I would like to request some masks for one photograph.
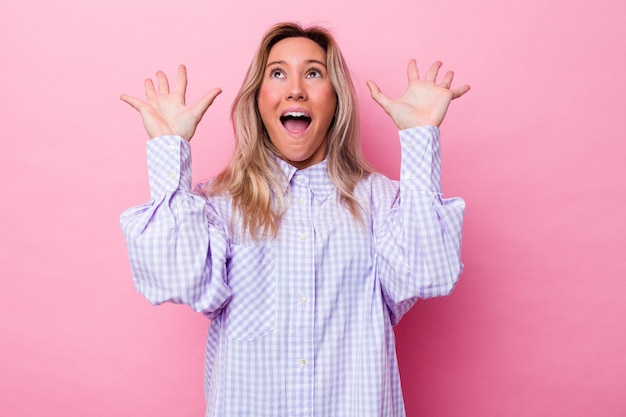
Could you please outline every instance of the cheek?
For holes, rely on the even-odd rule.
[[[331,113],[334,114],[337,104],[338,99],[337,98],[337,94],[334,88],[329,84],[325,90],[324,93],[324,99],[326,103],[327,108],[332,109]]]
[[[258,109],[262,116],[266,111],[267,107],[267,97],[265,91],[261,88],[259,92],[256,100],[256,104]]]
[[[257,105],[259,110],[261,114],[265,114],[272,111],[271,110],[275,107],[279,97],[278,92],[274,89],[262,85],[259,91],[257,99]]]
[[[324,97],[322,101],[324,110],[325,110],[325,114],[329,121],[334,117],[337,107],[337,98],[333,90],[324,95]]]

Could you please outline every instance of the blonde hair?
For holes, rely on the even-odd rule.
[[[262,83],[270,50],[277,43],[285,38],[302,37],[314,41],[325,51],[329,77],[337,97],[336,114],[329,128],[326,154],[329,177],[339,192],[341,201],[357,219],[361,220],[359,203],[352,195],[357,183],[373,171],[361,154],[358,111],[352,80],[338,45],[327,30],[318,26],[304,27],[297,23],[288,22],[275,25],[266,33],[252,62],[242,85],[232,105],[231,116],[236,143],[234,155],[229,165],[205,189],[206,193],[212,195],[227,193],[232,197],[233,210],[239,212],[243,221],[243,233],[248,232],[253,239],[277,236],[280,220],[286,208],[284,193],[284,175],[276,162],[277,151],[268,136],[261,118],[257,103],[258,92]]]

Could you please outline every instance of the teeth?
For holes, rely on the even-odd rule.
[[[309,117],[306,113],[302,112],[287,112],[283,114],[283,117]]]

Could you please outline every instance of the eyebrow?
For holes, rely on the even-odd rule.
[[[317,64],[326,67],[326,63],[315,59],[312,59],[304,61],[308,64]],[[269,62],[266,64],[266,68],[273,65],[282,64],[282,65],[286,64],[286,61],[271,61],[273,62]]]

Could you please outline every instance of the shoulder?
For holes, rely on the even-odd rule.
[[[399,189],[399,182],[396,180],[392,180],[386,176],[380,173],[375,172],[368,175],[358,183],[355,189],[356,193],[365,192],[371,194],[372,198],[376,199],[381,195],[391,194],[395,195]]]
[[[355,188],[354,195],[361,203],[370,207],[375,211],[381,208],[390,207],[396,199],[399,191],[399,182],[391,179],[382,174],[374,172],[359,182]]]
[[[212,186],[213,182],[213,178],[205,181],[197,183],[193,188],[192,193],[204,199],[206,204],[208,218],[214,223],[221,223],[228,224],[232,215],[232,198],[229,192],[216,192]]]

